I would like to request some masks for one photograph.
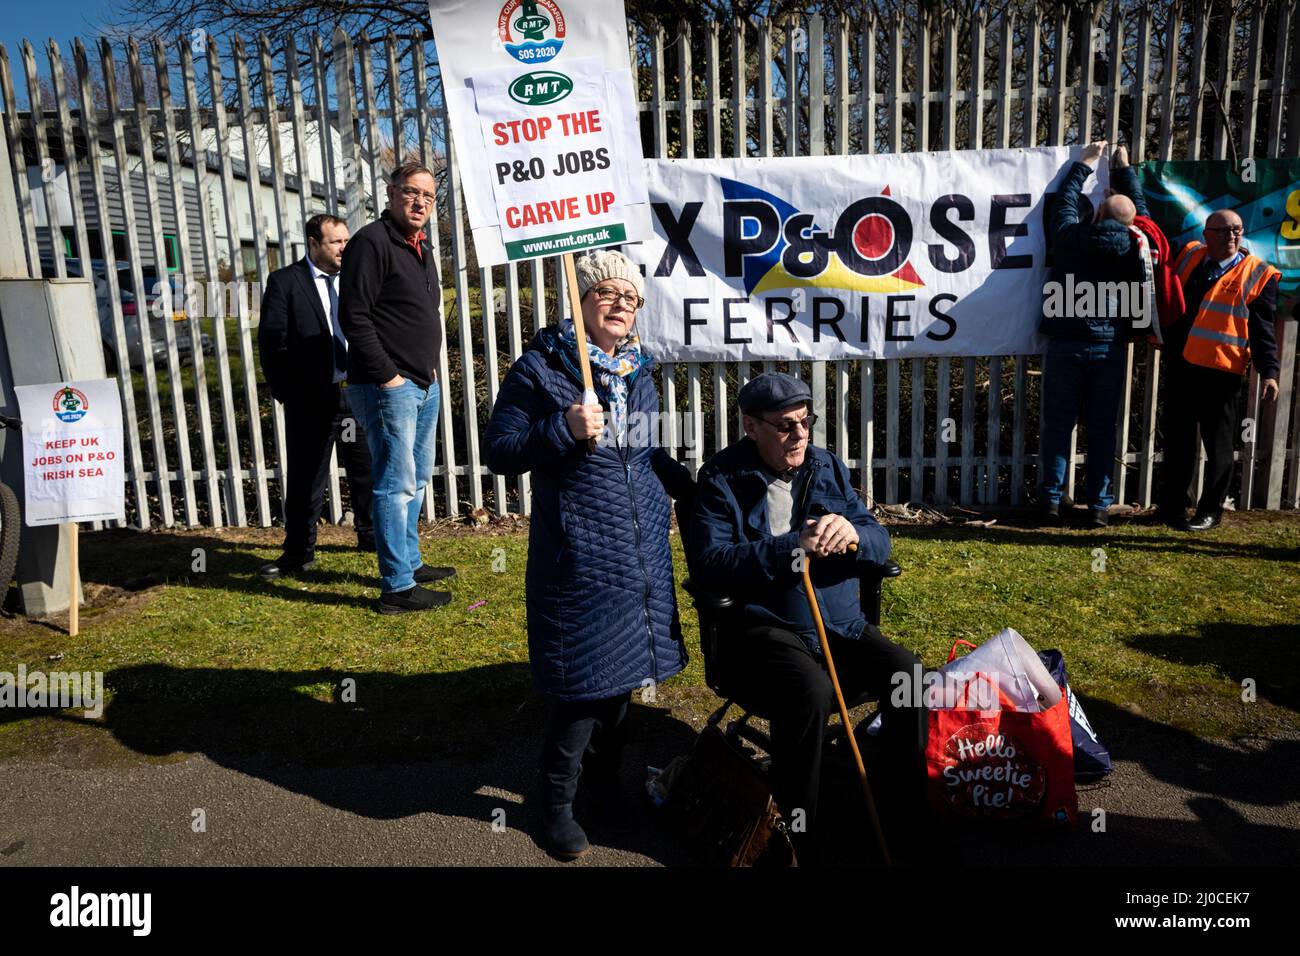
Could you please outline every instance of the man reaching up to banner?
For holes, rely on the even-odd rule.
[[[1100,142],[1085,147],[1081,160],[1071,164],[1054,206],[1047,211],[1047,234],[1054,264],[1046,287],[1040,329],[1049,339],[1043,367],[1043,430],[1041,439],[1039,501],[1044,524],[1061,524],[1060,509],[1069,463],[1070,439],[1081,400],[1085,406],[1087,433],[1086,488],[1090,527],[1103,527],[1108,524],[1118,409],[1124,385],[1128,342],[1133,328],[1149,327],[1155,306],[1155,268],[1169,249],[1158,227],[1147,218],[1147,208],[1124,146],[1116,149],[1110,161],[1111,194],[1102,203],[1093,222],[1086,214],[1083,185],[1092,174],[1106,143]]]
[[[343,254],[339,317],[348,341],[348,397],[354,411],[362,420],[373,463],[373,521],[381,582],[380,613],[392,614],[429,609],[448,604],[451,593],[424,589],[418,585],[452,576],[455,569],[424,566],[419,548],[418,524],[423,498],[434,467],[435,432],[440,400],[436,368],[442,340],[441,295],[438,265],[424,231],[437,197],[434,173],[416,163],[405,163],[393,169],[387,191],[389,205],[379,220],[360,229],[350,240]]]
[[[1243,221],[1235,211],[1224,209],[1209,215],[1204,230],[1204,243],[1193,239],[1182,248],[1174,262],[1187,304],[1181,319],[1165,330],[1165,391],[1161,424],[1164,446],[1163,488],[1158,518],[1181,530],[1206,531],[1219,525],[1232,474],[1234,433],[1237,423],[1237,399],[1248,364],[1253,361],[1263,382],[1262,401],[1277,400],[1279,365],[1273,331],[1281,271],[1248,252],[1242,245]],[[1192,520],[1184,518],[1196,461],[1198,425],[1207,456],[1204,485]]]

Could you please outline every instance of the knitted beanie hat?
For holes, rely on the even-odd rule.
[[[644,297],[644,281],[639,269],[619,251],[598,249],[575,259],[575,267],[580,297],[585,295],[589,289],[597,283],[607,279],[622,279],[632,284],[639,296]]]

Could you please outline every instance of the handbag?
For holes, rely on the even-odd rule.
[[[929,707],[926,756],[929,802],[939,816],[950,821],[1043,821],[1070,827],[1078,819],[1068,702],[1062,693],[1052,706],[1036,710],[1019,710],[999,685],[1001,674],[978,671],[963,678],[951,707]],[[952,646],[948,662],[954,661],[960,641]]]
[[[703,728],[689,756],[673,774],[667,789],[666,808],[671,824],[698,859],[709,865],[733,867],[767,866],[772,867],[797,866],[787,826],[776,805],[768,780],[758,761],[756,752],[735,736],[718,728],[725,707]]]

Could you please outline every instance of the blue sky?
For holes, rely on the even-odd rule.
[[[114,4],[107,0],[6,0],[4,14],[0,19],[0,43],[4,44],[16,74],[21,75],[20,46],[21,40],[28,39],[36,50],[43,73],[48,72],[48,62],[43,59],[45,41],[52,37],[58,42],[65,55],[70,48],[72,37],[79,36],[85,39],[98,34],[98,26],[111,17]],[[15,85],[21,88],[23,84],[15,75]]]

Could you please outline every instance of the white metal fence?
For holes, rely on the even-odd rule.
[[[159,362],[117,363],[126,419],[130,522],[139,526],[272,524],[284,486],[283,415],[259,384],[253,339],[260,289],[270,269],[302,256],[301,223],[316,211],[338,212],[355,227],[373,216],[384,170],[396,156],[414,156],[441,173],[436,240],[446,299],[439,451],[429,518],[481,507],[528,511],[528,480],[493,477],[482,463],[479,439],[501,377],[536,329],[566,310],[559,260],[479,269],[467,248],[464,210],[431,45],[416,37],[353,41],[338,32],[327,50],[319,38],[299,50],[292,37],[219,52],[215,41],[97,47],[96,63],[76,40],[70,65],[53,42],[38,57],[27,43],[17,55],[27,95],[18,101],[9,54],[0,45],[0,91],[31,274],[65,275],[98,258],[130,265],[103,269],[105,338],[118,356],[127,354],[130,328],[119,285],[140,289],[166,265],[184,283],[250,279],[250,293],[188,302],[179,321],[137,322],[146,357],[160,334]],[[1292,0],[1234,15],[1230,8],[1117,7],[1086,16],[866,20],[682,24],[672,36],[629,29],[646,154],[660,157],[806,155],[1069,144],[1101,138],[1129,143],[1132,159],[1261,158],[1300,154],[1300,16]],[[1019,505],[1033,492],[1038,426],[1038,356],[765,364],[808,377],[820,418],[813,439],[841,455],[870,501]],[[1280,336],[1283,394],[1277,406],[1261,406],[1253,374],[1242,411],[1258,425],[1240,446],[1239,506],[1300,507],[1300,391],[1295,386],[1295,323],[1284,323]],[[740,435],[733,397],[759,365],[679,363],[662,366],[661,394],[675,454],[694,465]],[[1116,451],[1116,499],[1147,506],[1155,490],[1159,366],[1154,350],[1132,346]],[[336,468],[328,499],[334,521],[343,514]],[[195,362],[192,352],[207,335],[212,356]]]

